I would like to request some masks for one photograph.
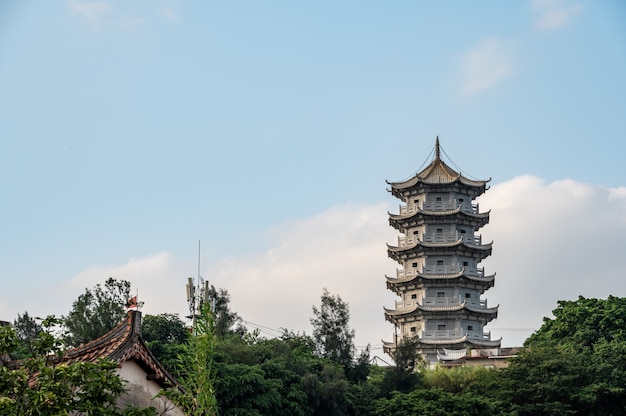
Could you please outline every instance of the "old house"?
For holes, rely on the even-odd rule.
[[[161,415],[176,416],[185,414],[165,398],[154,398],[164,388],[176,385],[176,381],[151,353],[141,336],[141,312],[134,310],[129,310],[125,319],[109,332],[97,339],[66,352],[64,359],[68,362],[76,362],[81,361],[96,362],[101,359],[106,358],[118,363],[119,367],[117,372],[126,383],[127,392],[120,398],[118,403],[122,408],[126,404],[144,407],[154,406]]]

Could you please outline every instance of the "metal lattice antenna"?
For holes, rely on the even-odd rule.
[[[186,317],[192,320],[192,328],[195,328],[196,319],[200,316],[203,305],[211,300],[211,310],[214,310],[214,300],[211,299],[210,293],[209,282],[204,280],[200,274],[201,247],[201,243],[199,239],[198,246],[198,264],[197,277],[196,281],[191,277],[188,278],[188,282],[186,286],[187,300],[190,314]]]

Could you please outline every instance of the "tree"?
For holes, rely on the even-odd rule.
[[[590,384],[590,375],[588,363],[582,360],[582,357],[568,352],[561,348],[550,346],[537,346],[523,352],[510,363],[509,367],[499,370],[495,378],[492,382],[492,389],[486,389],[497,400],[503,403],[509,413],[524,416],[578,415],[588,414],[584,410],[589,410],[587,401],[584,394],[585,387]]]
[[[418,338],[403,337],[394,350],[391,355],[395,362],[395,366],[388,369],[383,380],[382,391],[385,396],[389,397],[392,391],[397,391],[407,393],[414,389],[418,384],[420,380],[421,374],[415,371],[416,368],[420,363],[421,358],[417,351]]]
[[[525,371],[531,374],[523,376],[544,391],[548,390],[552,395],[559,393],[558,397],[544,397],[536,395],[521,406],[527,406],[531,403],[553,405],[557,402],[567,405],[576,414],[584,414],[585,410],[590,411],[597,415],[609,415],[626,411],[626,366],[623,361],[623,355],[626,351],[626,298],[610,296],[606,299],[587,298],[581,296],[575,301],[559,301],[557,308],[553,310],[554,319],[545,318],[542,327],[528,338],[525,344],[529,349],[517,360],[505,374],[517,381],[521,377],[513,371]],[[543,370],[540,374],[534,375],[529,367],[534,365]]]
[[[581,296],[575,301],[558,301],[558,307],[552,311],[555,319],[545,318],[542,327],[528,338],[524,345],[530,346],[541,345],[566,345],[577,351],[587,347],[593,348],[594,344],[602,340],[609,342],[614,340],[626,341],[626,298],[610,296],[606,299],[585,298]]]
[[[63,316],[65,328],[67,332],[64,339],[69,346],[77,346],[93,340],[103,335],[115,327],[124,317],[126,313],[125,306],[131,296],[131,284],[127,281],[108,278],[103,288],[99,283],[92,290],[86,289],[73,304],[72,309],[67,316]]]
[[[302,385],[302,376],[306,373],[311,361],[320,359],[314,355],[314,347],[311,338],[286,332],[278,339],[264,339],[253,333],[244,335],[232,334],[220,340],[216,347],[215,361],[216,367],[216,393],[221,416],[249,415],[306,416],[314,413],[308,404],[309,399]]]
[[[180,362],[178,358],[185,350],[185,344],[189,341],[190,333],[184,322],[175,314],[164,313],[159,315],[147,315],[143,318],[142,325],[142,337],[146,342],[148,347],[155,356],[175,377],[179,376],[181,370],[179,366]]]
[[[313,305],[313,314],[316,316],[310,320],[313,327],[313,338],[315,341],[318,353],[322,356],[342,365],[347,372],[352,365],[355,354],[354,339],[355,335],[355,331],[349,327],[349,311],[348,304],[343,301],[340,297],[331,295],[325,287],[321,297],[321,304],[319,310]]]
[[[181,387],[174,387],[164,390],[160,393],[177,405],[189,416],[216,416],[218,412],[217,402],[214,389],[215,375],[214,355],[216,340],[214,331],[213,316],[209,305],[204,304],[201,309],[199,318],[195,320],[193,331],[188,343],[184,345],[184,351],[180,356],[180,366],[181,370],[178,380]]]
[[[458,395],[438,389],[419,389],[406,393],[395,392],[390,399],[384,398],[375,401],[374,410],[371,414],[375,416],[385,416],[389,415],[400,416],[486,416],[499,414],[494,409],[493,403],[486,398],[469,394]]]
[[[475,386],[480,384],[486,379],[493,375],[494,370],[479,366],[458,367],[446,368],[438,366],[432,369],[423,368],[420,372],[422,379],[423,385],[428,388],[438,388],[442,390],[456,394],[475,391]]]
[[[214,300],[214,311],[215,333],[218,337],[223,337],[227,334],[233,332],[233,328],[237,325],[234,331],[241,334],[245,332],[245,328],[239,325],[241,323],[241,319],[236,312],[231,311],[229,307],[230,296],[227,290],[223,289],[217,289],[211,284],[209,291],[209,298]]]
[[[626,299],[609,296],[606,300],[581,297],[574,301],[558,301],[558,307],[553,311],[554,319],[545,318],[542,327],[528,338],[525,344],[527,348],[506,368],[499,371],[492,382],[492,388],[484,388],[484,392],[491,393],[507,407],[509,412],[518,415],[603,415],[625,414],[626,409],[626,366],[623,357],[626,352]]]
[[[12,323],[20,344],[18,349],[14,353],[14,358],[18,359],[35,356],[34,346],[33,344],[43,330],[36,320],[29,315],[27,311],[22,315],[18,314],[17,319]]]
[[[124,391],[124,383],[115,371],[118,367],[117,363],[104,360],[97,363],[83,362],[68,363],[63,361],[63,352],[60,347],[62,343],[53,335],[55,326],[61,321],[53,317],[49,317],[41,322],[41,330],[31,342],[33,356],[19,361],[0,361],[0,414],[19,416],[44,415],[116,415],[136,416],[143,415],[156,415],[155,408],[146,408],[128,407],[122,410],[117,407],[116,402],[118,398]],[[0,358],[11,356],[20,345],[20,341],[15,330],[10,327],[1,327],[0,332]]]

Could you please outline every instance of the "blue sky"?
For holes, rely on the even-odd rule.
[[[480,206],[493,212],[483,238],[494,241],[493,255],[484,265],[497,273],[496,287],[485,294],[491,304],[501,304],[499,319],[490,325],[505,345],[519,345],[556,305],[556,300],[584,296],[625,296],[621,259],[626,242],[626,116],[626,6],[618,1],[545,0],[505,2],[323,2],[208,2],[177,0],[26,1],[4,0],[0,5],[0,280],[0,319],[10,320],[25,310],[36,315],[67,313],[81,291],[111,276],[131,281],[145,302],[146,313],[185,312],[184,283],[197,273],[197,243],[201,239],[201,275],[231,292],[232,307],[247,321],[273,329],[284,328],[310,332],[309,319],[324,287],[349,301],[359,344],[379,345],[381,338],[390,339],[391,325],[385,322],[382,307],[393,305],[394,296],[385,289],[384,274],[393,274],[396,265],[386,257],[385,245],[397,236],[387,225],[386,212],[397,210],[397,202],[386,191],[385,180],[399,181],[414,174],[425,163],[438,134],[445,152],[468,176],[493,181]]]

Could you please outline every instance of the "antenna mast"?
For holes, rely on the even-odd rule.
[[[209,282],[203,279],[200,274],[200,266],[201,244],[200,239],[198,242],[198,264],[197,277],[194,283],[193,277],[188,277],[188,282],[186,286],[187,299],[190,315],[186,317],[192,320],[192,328],[195,328],[195,324],[198,317],[200,316],[203,305],[210,300]],[[212,308],[214,308],[214,300],[211,304]]]

